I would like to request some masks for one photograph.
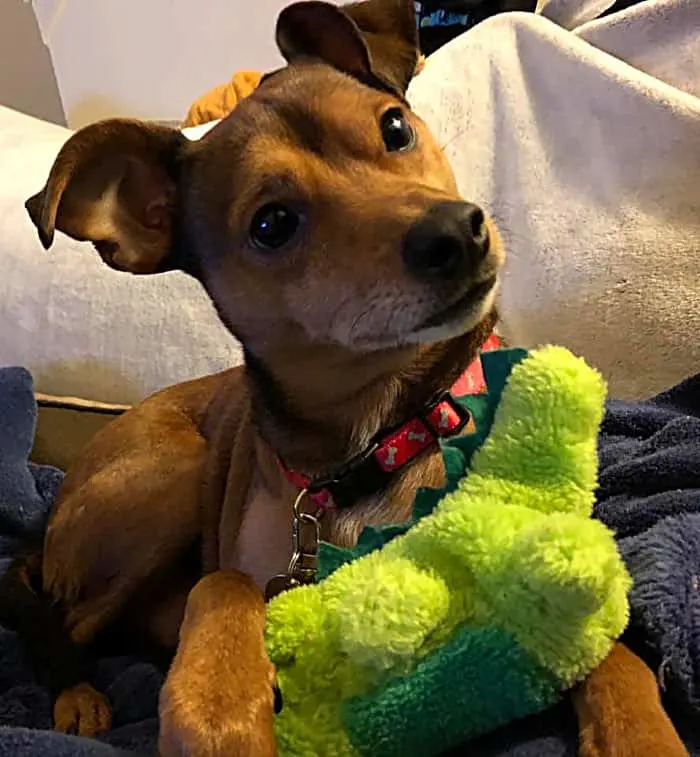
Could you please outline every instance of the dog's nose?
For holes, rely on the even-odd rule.
[[[402,254],[406,268],[411,274],[424,278],[447,278],[471,271],[487,255],[489,248],[489,236],[483,211],[476,205],[464,202],[442,202],[431,208],[426,215],[412,225],[405,238]]]

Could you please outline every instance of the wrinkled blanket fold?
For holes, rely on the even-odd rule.
[[[619,13],[595,20],[610,0],[540,0],[542,15],[515,13],[491,17],[436,52],[410,87],[409,100],[431,129],[450,160],[463,196],[482,205],[496,220],[508,252],[500,298],[501,332],[507,343],[532,349],[550,343],[565,346],[603,372],[614,398],[645,399],[696,373],[700,365],[700,220],[700,3],[695,0],[647,0]]]

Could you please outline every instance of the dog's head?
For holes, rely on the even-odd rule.
[[[298,2],[280,13],[276,41],[289,65],[265,78],[259,89],[199,142],[190,142],[176,130],[135,121],[113,120],[91,125],[76,133],[60,151],[44,189],[26,203],[45,248],[51,245],[56,228],[77,239],[92,241],[105,262],[117,269],[143,275],[181,268],[200,279],[229,329],[253,352],[262,353],[272,341],[294,350],[300,344],[338,345],[362,352],[403,345],[439,342],[473,329],[492,309],[502,252],[496,231],[479,208],[462,200],[446,158],[422,121],[412,113],[403,97],[418,60],[413,0],[371,0],[341,9],[325,2]]]

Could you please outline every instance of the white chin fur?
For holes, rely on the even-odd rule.
[[[494,307],[499,285],[495,284],[485,296],[459,317],[438,326],[419,330],[408,334],[401,339],[404,344],[431,344],[448,340],[463,335],[478,325]]]
[[[478,325],[492,309],[495,303],[499,287],[497,282],[487,294],[459,317],[438,326],[419,330],[399,335],[387,336],[383,339],[355,341],[345,345],[359,351],[368,351],[381,350],[413,344],[427,345],[448,340],[463,335]]]

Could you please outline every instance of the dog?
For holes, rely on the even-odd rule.
[[[180,269],[197,278],[211,298],[222,321],[244,346],[245,366],[165,389],[100,430],[68,473],[53,510],[36,568],[18,563],[13,575],[32,597],[10,601],[27,644],[44,657],[56,694],[56,730],[92,736],[110,727],[107,699],[89,683],[89,658],[82,653],[105,638],[146,640],[174,654],[160,700],[160,751],[161,755],[274,756],[275,673],[263,647],[265,596],[312,577],[315,539],[306,532],[294,543],[294,522],[318,524],[320,539],[351,547],[364,527],[407,520],[417,487],[442,485],[444,472],[438,446],[430,444],[402,463],[381,468],[368,453],[387,430],[427,412],[475,358],[496,323],[496,295],[504,253],[496,227],[478,206],[461,198],[450,166],[423,122],[410,110],[404,94],[420,60],[412,0],[372,0],[340,8],[324,2],[298,2],[280,12],[275,39],[288,65],[264,77],[259,87],[201,141],[191,143],[176,130],[125,119],[93,124],[72,135],[56,159],[44,188],[25,204],[45,249],[50,249],[56,230],[92,243],[106,264],[142,276]],[[674,757],[686,753],[660,703],[655,676],[620,643],[574,695],[584,757],[615,755]]]

